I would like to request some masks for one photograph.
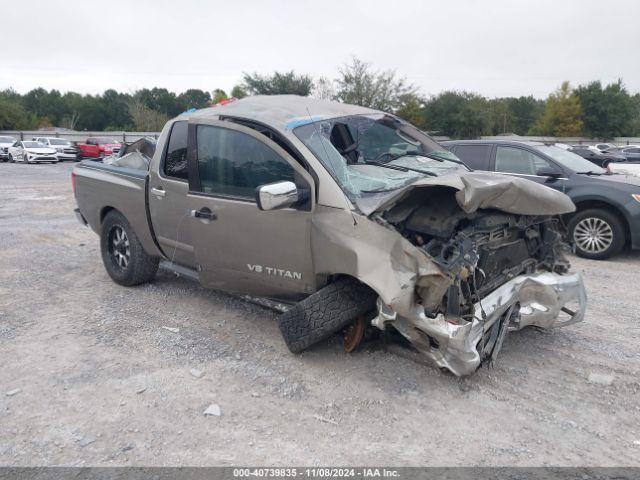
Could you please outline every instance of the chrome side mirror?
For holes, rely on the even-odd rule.
[[[294,182],[288,181],[282,181],[274,183],[262,185],[256,188],[256,202],[259,209],[265,211],[280,209],[290,207],[303,198]]]

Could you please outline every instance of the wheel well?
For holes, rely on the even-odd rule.
[[[576,212],[567,216],[566,220],[567,224],[576,213],[589,209],[599,208],[607,211],[617,216],[621,222],[625,231],[625,243],[629,243],[631,237],[629,223],[621,211],[613,205],[604,201],[598,200],[584,200],[576,203]]]
[[[109,212],[113,210],[117,210],[113,207],[107,206],[102,209],[100,213],[100,223],[101,225],[104,220],[104,219]]]

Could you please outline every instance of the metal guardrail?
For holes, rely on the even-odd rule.
[[[76,142],[83,142],[89,137],[109,137],[124,143],[130,143],[145,137],[151,137],[157,139],[161,132],[136,132],[114,131],[52,131],[42,130],[6,131],[0,131],[0,136],[12,136],[20,140],[30,140],[35,137],[50,137],[61,138]],[[538,141],[548,143],[557,142],[572,145],[577,144],[594,145],[598,143],[606,143],[599,139],[595,139],[583,137],[561,137],[539,136],[497,135],[499,136],[481,136],[480,139],[487,140],[508,140],[506,139],[529,141]],[[611,143],[618,145],[640,144],[640,137],[618,137],[605,141]],[[432,137],[437,141],[445,141],[451,138],[437,135]]]
[[[0,131],[0,136],[11,136],[19,140],[30,140],[35,137],[45,137],[66,139],[75,142],[83,142],[89,137],[108,137],[123,143],[131,143],[145,137],[151,137],[157,139],[161,132],[135,132],[113,131],[64,131],[30,130],[28,131]]]
[[[561,137],[539,136],[497,135],[499,136],[483,136],[479,139],[486,140],[510,140],[537,141],[547,143],[561,143],[571,145],[593,145],[601,143],[611,143],[622,146],[623,145],[640,144],[640,137],[617,137],[604,141],[601,139],[595,139],[584,137]]]

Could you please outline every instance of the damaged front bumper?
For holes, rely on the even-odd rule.
[[[371,323],[382,330],[391,325],[407,339],[436,366],[447,369],[459,376],[471,374],[485,361],[494,361],[509,330],[518,330],[529,325],[548,328],[568,325],[583,320],[586,308],[586,293],[581,274],[558,274],[546,272],[517,276],[496,289],[474,305],[475,311],[472,318],[453,318],[440,314],[433,318],[427,316],[422,305],[415,305],[411,316],[402,317],[378,299],[378,314]]]

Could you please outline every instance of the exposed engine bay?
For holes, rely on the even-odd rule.
[[[561,251],[562,239],[559,230],[559,219],[547,216],[525,216],[505,213],[497,210],[478,210],[472,213],[464,213],[457,204],[450,189],[441,187],[440,191],[432,191],[426,201],[416,208],[411,209],[407,206],[414,204],[413,199],[409,197],[389,211],[385,217],[404,237],[430,255],[438,265],[454,279],[454,283],[448,289],[442,309],[430,313],[445,313],[457,317],[464,317],[473,313],[473,304],[489,292],[520,274],[530,274],[540,269],[558,273],[567,273],[569,266]]]
[[[434,321],[443,320],[450,327],[466,327],[475,324],[480,325],[467,348],[473,351],[473,369],[486,360],[493,360],[499,351],[507,330],[516,330],[527,325],[550,326],[546,313],[563,311],[571,317],[571,324],[582,316],[551,299],[546,306],[539,295],[517,296],[515,290],[522,291],[522,282],[528,279],[534,282],[537,277],[546,274],[567,274],[570,265],[563,255],[562,225],[558,217],[546,215],[538,216],[513,214],[494,209],[480,209],[466,214],[454,199],[455,190],[447,187],[434,187],[426,197],[418,191],[408,196],[380,215],[379,219],[400,232],[407,240],[427,254],[449,278],[449,284],[444,292],[438,292],[433,286],[416,283],[417,313],[417,318],[393,318],[393,326],[416,347],[431,354],[436,363],[458,374],[471,373],[466,366],[454,365],[456,361],[446,360],[438,361],[455,342],[442,332],[441,326],[435,327]],[[373,324],[384,329],[385,317],[385,305],[379,305],[380,314]],[[497,299],[486,300],[494,293],[507,286]],[[547,323],[532,319],[537,316],[545,317]],[[542,292],[542,298],[549,297],[549,292]],[[432,328],[422,328],[430,323]]]

